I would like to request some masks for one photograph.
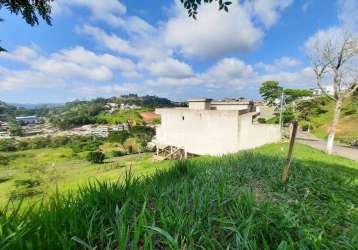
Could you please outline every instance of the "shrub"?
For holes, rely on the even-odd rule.
[[[108,141],[111,142],[117,142],[123,144],[130,136],[129,132],[125,130],[121,131],[119,131],[111,132],[108,137]]]
[[[257,121],[259,122],[257,123],[265,124],[266,123],[266,119],[261,117],[260,118],[259,117]]]
[[[126,155],[126,153],[121,151],[115,150],[113,151],[111,151],[110,154],[111,157],[120,157]]]
[[[124,144],[125,149],[126,149],[129,154],[143,152],[143,147],[140,140],[137,138],[128,138]]]
[[[15,180],[15,186],[18,187],[32,188],[40,186],[40,181],[36,179],[25,179],[21,180]]]
[[[7,175],[5,176],[0,176],[0,184],[8,181],[13,178],[11,177],[13,176]]]
[[[358,139],[353,140],[350,144],[352,145],[350,146],[357,147],[358,147]]]
[[[8,157],[4,155],[0,154],[0,165],[8,165],[10,161]]]
[[[93,163],[99,163],[99,164],[103,163],[103,162],[105,158],[105,154],[103,152],[97,151],[91,151],[93,152],[89,152],[87,156],[87,160]]]
[[[15,140],[11,139],[7,139],[3,140],[0,140],[0,151],[8,152],[15,151],[16,151]]]
[[[308,131],[309,129],[313,129],[313,126],[308,123],[304,123],[302,126],[302,130],[304,131]]]

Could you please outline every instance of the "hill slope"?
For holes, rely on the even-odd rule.
[[[320,138],[326,139],[330,128],[333,116],[333,112],[335,107],[335,103],[331,100],[326,98],[322,98],[322,102],[307,111],[308,118],[309,122],[301,122],[301,125],[307,123],[311,126],[311,133]],[[340,142],[350,143],[354,140],[358,140],[358,102],[352,98],[345,101],[342,109],[339,123],[337,128],[336,135],[336,140]]]
[[[357,163],[340,157],[328,156],[321,152],[302,145],[297,145],[294,152],[295,157],[290,170],[290,181],[286,192],[281,183],[282,166],[287,149],[287,144],[265,146],[259,149],[219,158],[211,157],[202,157],[182,162],[177,162],[168,170],[143,179],[133,179],[128,174],[124,183],[100,183],[84,187],[76,194],[54,197],[49,204],[44,204],[36,209],[23,210],[0,211],[1,239],[0,244],[1,249],[95,249],[270,249],[354,249],[358,240],[358,198],[357,193],[358,167]]]

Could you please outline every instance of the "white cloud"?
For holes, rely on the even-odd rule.
[[[29,70],[18,70],[14,71],[10,70],[0,67],[0,91],[9,91],[22,88],[23,89],[29,89],[39,87],[46,88],[50,88],[55,86],[59,87],[64,86],[65,82],[60,78],[50,79],[46,73]]]
[[[275,59],[273,63],[274,64],[267,64],[260,62],[255,65],[257,68],[261,68],[265,70],[267,72],[275,72],[285,70],[287,70],[291,68],[296,68],[302,64],[298,59],[287,57],[280,57],[282,58]]]
[[[180,87],[193,86],[200,85],[204,83],[203,80],[196,76],[192,76],[194,77],[181,78],[161,77],[154,79],[147,80],[143,83],[150,86],[161,87],[169,86],[170,87]]]
[[[205,78],[209,81],[220,81],[225,82],[230,84],[232,80],[243,79],[243,80],[248,79],[254,77],[255,73],[252,66],[246,64],[242,61],[235,58],[225,58],[216,63],[213,67],[209,69],[204,78]]]
[[[137,93],[141,91],[142,89],[142,85],[140,85],[133,83],[125,83],[121,84],[117,84],[99,85],[101,86],[95,85],[81,84],[77,85],[73,88],[73,92],[77,93],[81,93],[82,95],[89,96],[93,96],[95,97],[101,95],[109,95],[113,96],[126,94],[133,93]]]
[[[270,27],[277,22],[280,13],[293,3],[293,0],[258,0],[254,1],[249,1],[247,5],[248,6],[250,6],[257,17],[266,27]]]
[[[112,25],[116,26],[120,26],[124,25],[124,21],[122,17],[126,12],[126,7],[118,0],[108,0],[104,1],[92,0],[57,0],[54,5],[55,13],[60,13],[64,11],[69,12],[72,6],[76,6],[85,7],[90,10],[92,14],[92,18],[104,21]]]
[[[178,3],[175,16],[169,19],[164,28],[164,38],[169,46],[177,47],[182,54],[189,57],[196,56],[206,57],[223,55],[230,52],[237,51],[249,51],[255,48],[259,43],[264,33],[260,29],[255,27],[251,20],[249,15],[242,6],[236,3],[232,4],[228,13],[217,10],[217,6],[213,4],[209,5],[203,5],[199,10],[198,20],[194,20],[188,17],[182,6]]]
[[[358,1],[356,0],[338,0],[338,17],[341,22],[341,26],[346,30],[352,33],[354,33],[358,32]]]
[[[185,78],[189,77],[193,75],[193,72],[191,66],[183,62],[181,62],[175,59],[169,58],[167,60],[154,62],[143,65],[143,67],[147,69],[151,74],[157,77],[162,77],[181,78]]]
[[[162,59],[167,57],[172,54],[172,50],[164,45],[161,41],[160,35],[156,33],[152,34],[147,33],[139,35],[138,37],[134,37],[130,40],[124,39],[113,33],[109,34],[100,28],[88,25],[84,25],[83,27],[77,28],[78,32],[83,32],[90,35],[100,44],[115,52],[139,58],[143,60],[150,61]]]
[[[21,46],[11,53],[0,53],[0,59],[10,60],[14,61],[23,62],[27,62],[37,57],[38,55],[38,48],[35,47],[37,46],[31,47],[29,47]]]
[[[77,47],[60,51],[47,56],[33,53],[29,53],[30,49],[25,47],[21,47],[12,53],[7,53],[4,59],[11,60],[17,60],[27,64],[28,70],[8,70],[3,67],[0,73],[1,77],[1,87],[7,89],[16,89],[20,87],[44,86],[53,86],[53,83],[65,82],[69,84],[80,82],[90,83],[97,82],[110,82],[115,80],[120,74],[124,77],[133,78],[138,78],[137,66],[131,60],[108,54],[97,54],[82,47]]]
[[[69,61],[77,63],[84,66],[91,67],[96,67],[100,65],[104,65],[110,68],[122,71],[123,72],[131,72],[136,70],[136,65],[129,59],[111,55],[106,53],[107,54],[98,55],[93,52],[86,49],[82,47],[74,47],[76,48],[61,51],[52,55],[53,58],[58,61]]]

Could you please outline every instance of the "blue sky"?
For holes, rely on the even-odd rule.
[[[233,1],[229,13],[217,12],[217,4],[205,5],[200,8],[197,22],[189,18],[178,1],[168,0],[161,1],[127,0],[56,0],[53,9],[53,26],[47,26],[44,22],[35,27],[30,27],[18,16],[9,15],[5,9],[0,10],[0,16],[6,20],[0,24],[1,46],[7,48],[9,52],[0,54],[0,100],[9,102],[26,103],[64,102],[76,99],[88,99],[100,96],[106,97],[130,93],[149,94],[167,97],[174,100],[183,100],[193,97],[209,97],[213,98],[240,97],[259,98],[258,88],[264,80],[277,80],[286,87],[299,88],[314,87],[313,73],[305,53],[313,40],[342,29],[356,33],[358,20],[358,1],[352,0],[323,1],[319,0],[249,0]]]

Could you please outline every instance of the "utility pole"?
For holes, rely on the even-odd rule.
[[[281,99],[280,106],[280,118],[279,116],[280,129],[282,129],[283,125],[282,116],[283,110],[284,94],[284,90],[282,89]]]

